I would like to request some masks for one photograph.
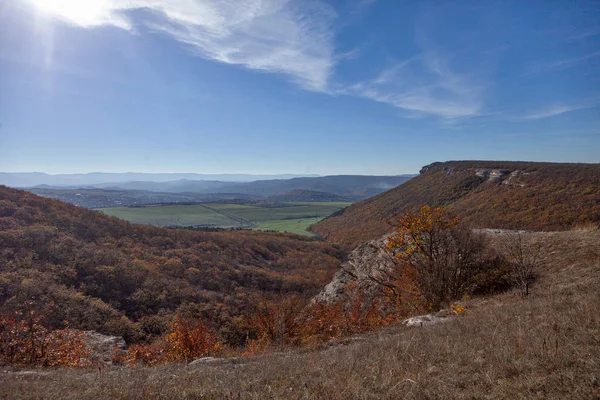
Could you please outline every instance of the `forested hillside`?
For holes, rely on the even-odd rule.
[[[264,299],[294,295],[306,297],[314,295],[327,283],[340,264],[340,253],[329,244],[298,236],[247,231],[199,232],[180,229],[168,229],[137,225],[55,200],[42,198],[27,192],[0,186],[0,312],[22,311],[28,307],[45,316],[47,325],[59,328],[68,322],[70,327],[80,329],[93,329],[103,333],[123,335],[129,343],[141,341],[164,333],[173,314],[178,311],[186,315],[205,317],[226,342],[233,343],[244,338],[247,332],[243,316]]]
[[[452,161],[443,163],[434,163],[423,168],[418,176],[400,186],[349,207],[333,216],[313,225],[311,230],[329,241],[343,245],[345,249],[350,250],[369,240],[377,238],[391,231],[394,216],[406,209],[414,211],[423,205],[442,206],[458,215],[465,222],[474,227],[541,230],[557,230],[570,229],[573,225],[600,222],[600,164],[572,164],[517,162],[471,161]]]

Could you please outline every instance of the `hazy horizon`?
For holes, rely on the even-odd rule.
[[[290,171],[262,172],[264,171],[250,172],[241,171],[225,172],[198,172],[186,170],[180,171],[144,171],[140,170],[122,171],[116,171],[104,170],[106,171],[62,172],[30,171],[18,170],[13,171],[9,170],[0,170],[0,174],[43,174],[51,176],[64,175],[81,175],[104,174],[111,175],[124,174],[157,175],[184,175],[215,176],[219,175],[226,176],[283,176],[306,177],[320,177],[338,175],[354,175],[377,176],[392,176],[413,175],[418,174],[420,169],[425,166],[437,162],[470,161],[486,161],[509,162],[531,162],[569,164],[598,164],[600,161],[564,161],[546,160],[516,159],[479,159],[467,159],[461,160],[457,159],[437,160],[422,163],[416,170],[412,171],[382,174],[373,174],[357,172],[355,173],[350,172],[332,173],[323,172],[305,173]]]
[[[153,172],[135,171],[113,172],[100,171],[82,172],[51,173],[40,171],[0,171],[1,174],[41,174],[50,176],[71,175],[92,175],[96,174],[117,175],[131,174],[134,175],[186,175],[211,176],[282,176],[305,177],[319,177],[339,175],[378,176],[373,174],[349,173],[330,174],[324,173],[320,174],[316,173],[311,174],[291,173],[249,173],[243,172],[221,173],[186,172]],[[379,175],[380,176],[392,176],[413,175],[418,173],[418,171],[413,172]]]

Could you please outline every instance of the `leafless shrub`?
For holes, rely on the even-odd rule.
[[[530,292],[530,285],[533,282],[540,267],[541,245],[533,240],[533,234],[519,231],[505,233],[501,241],[501,250],[509,263],[513,282],[519,287],[522,297],[527,297]]]
[[[598,222],[591,221],[588,221],[584,222],[580,222],[573,225],[571,229],[573,231],[593,231],[600,230],[600,223]]]

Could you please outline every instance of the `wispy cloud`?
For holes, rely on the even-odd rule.
[[[386,103],[414,114],[440,117],[447,120],[478,116],[482,111],[485,85],[473,77],[453,71],[449,66],[447,60],[434,52],[427,52],[411,58],[384,71],[375,79],[358,83],[345,90],[347,93],[365,97],[379,102]]]
[[[452,70],[447,59],[437,52],[427,51],[384,71],[371,80],[353,84],[341,84],[334,76],[336,65],[357,55],[357,48],[342,54],[334,48],[335,25],[340,17],[330,5],[317,0],[87,0],[79,7],[74,6],[72,0],[53,0],[57,2],[65,1],[70,7],[49,7],[55,15],[71,24],[85,28],[108,25],[134,32],[140,26],[169,35],[176,40],[187,45],[201,57],[228,64],[239,65],[252,70],[283,74],[306,90],[335,94],[344,94],[368,98],[407,111],[409,116],[433,116],[447,121],[481,115],[485,86],[469,75]],[[353,15],[369,6],[375,0],[362,0],[346,11]]]
[[[556,105],[545,108],[522,116],[515,119],[521,121],[526,121],[543,119],[552,117],[579,110],[596,107],[599,103],[585,103],[587,104],[569,105]]]
[[[586,30],[571,36],[568,40],[572,41],[576,41],[588,38],[593,36],[600,35],[600,29],[594,29],[590,30]]]
[[[527,72],[529,74],[536,74],[552,72],[562,70],[573,67],[581,63],[600,56],[600,52],[596,52],[588,54],[582,56],[547,62],[541,63],[536,64],[530,67]]]
[[[315,91],[326,91],[335,64],[332,27],[337,15],[333,8],[319,1],[262,0],[130,0],[91,1],[91,5],[85,1],[84,12],[77,12],[77,8],[58,9],[58,16],[72,24],[84,27],[111,25],[128,30],[134,30],[137,23],[168,34],[176,40],[190,45],[203,57],[224,63],[240,65],[250,69],[287,75],[305,89]],[[129,10],[143,10],[155,14],[153,18],[132,20],[128,15]]]

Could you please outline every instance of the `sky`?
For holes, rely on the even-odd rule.
[[[50,173],[115,172],[145,172],[351,174],[391,175],[418,172],[422,166],[435,161],[478,159],[599,163],[600,159],[600,1],[544,0],[513,1],[341,0],[0,0],[0,172],[37,171]]]

